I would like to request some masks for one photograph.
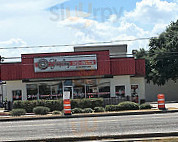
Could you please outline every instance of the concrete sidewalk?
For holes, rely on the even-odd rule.
[[[4,112],[4,108],[0,108],[0,112]]]
[[[168,102],[170,103],[165,103],[165,107],[168,109],[178,109],[178,103],[172,102],[174,103]],[[150,103],[155,109],[159,109],[158,108],[157,102],[152,102],[154,103]]]

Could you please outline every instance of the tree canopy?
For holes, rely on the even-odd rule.
[[[141,49],[136,53],[136,58],[144,58],[146,63],[146,76],[147,82],[153,81],[153,83],[159,85],[164,85],[169,79],[176,81],[178,78],[178,20],[175,22],[171,22],[171,24],[167,27],[165,31],[160,34],[159,37],[155,38],[151,38],[149,43],[149,47],[150,47],[148,51]]]

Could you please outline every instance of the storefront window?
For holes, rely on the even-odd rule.
[[[85,93],[84,86],[76,86],[75,85],[74,90],[73,96],[74,94],[74,99],[80,99],[85,97],[84,91]]]
[[[57,84],[59,85],[55,85],[51,86],[52,92],[51,99],[59,99],[63,97],[63,93],[62,84]]]
[[[105,98],[109,98],[110,96],[110,86],[102,86],[104,87],[100,87],[99,90],[99,97]]]
[[[12,93],[13,97],[13,101],[18,100],[22,100],[22,91],[20,90],[13,90]]]
[[[40,85],[39,86],[39,98],[42,99],[51,99],[51,86],[46,84],[42,84]]]
[[[98,88],[95,86],[87,86],[87,98],[98,98]]]
[[[115,86],[116,96],[119,97],[125,97],[125,86]]]
[[[30,100],[36,100],[37,99],[38,89],[37,85],[35,84],[28,84],[26,85],[27,89],[27,99]]]

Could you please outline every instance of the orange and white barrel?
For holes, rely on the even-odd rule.
[[[64,111],[64,115],[71,115],[71,104],[70,99],[66,100],[63,100]]]
[[[164,110],[165,108],[165,98],[164,94],[159,94],[157,95],[158,103],[158,109]]]

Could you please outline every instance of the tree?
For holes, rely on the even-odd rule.
[[[165,32],[161,33],[158,38],[151,38],[149,43],[149,47],[150,47],[148,51],[143,50],[145,49],[140,49],[136,54],[136,58],[144,58],[146,62],[146,76],[147,82],[153,81],[153,83],[159,85],[164,85],[169,79],[176,81],[178,78],[178,19],[176,22],[173,22],[166,28]]]

